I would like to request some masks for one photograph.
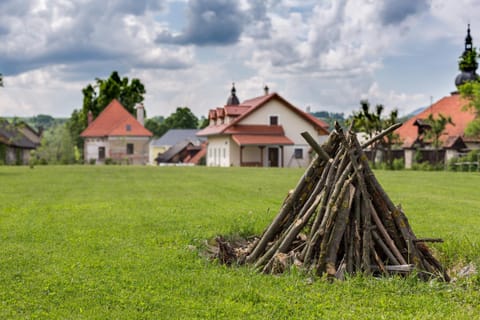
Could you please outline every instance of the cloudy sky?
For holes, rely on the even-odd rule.
[[[480,23],[476,24],[480,11],[480,0],[187,0],[0,0],[0,71],[4,79],[4,88],[0,88],[0,116],[31,116],[39,114],[67,117],[82,104],[81,89],[98,78],[106,79],[114,69],[122,76],[141,79],[147,90],[145,102],[148,116],[169,115],[179,106],[189,106],[197,116],[206,115],[209,108],[224,106],[234,81],[240,101],[261,95],[265,85],[302,109],[349,113],[358,108],[360,99],[368,99],[372,104],[381,103],[389,110],[397,107],[404,114],[437,100],[454,90],[454,79],[458,71],[457,60],[463,50],[467,23],[471,23],[474,46],[480,45]]]

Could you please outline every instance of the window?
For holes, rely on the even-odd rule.
[[[128,143],[127,146],[127,155],[131,155],[134,154],[134,144],[132,143]]]
[[[270,125],[278,125],[278,116],[270,116]]]
[[[130,124],[126,124],[126,130],[127,132],[131,131],[131,125]]]
[[[303,149],[301,148],[297,148],[295,149],[294,150],[294,155],[295,159],[303,159]]]

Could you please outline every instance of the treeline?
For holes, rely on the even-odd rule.
[[[334,128],[334,122],[338,122],[343,128],[346,122],[345,114],[342,112],[343,113],[338,113],[326,111],[318,111],[309,113],[315,117],[320,119],[328,124],[330,128]]]
[[[19,123],[21,122],[26,124],[36,131],[44,131],[49,129],[54,126],[64,124],[68,121],[68,118],[54,118],[53,116],[44,114],[40,114],[32,117],[3,117],[11,123]]]

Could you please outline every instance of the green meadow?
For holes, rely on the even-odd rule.
[[[0,166],[0,319],[480,319],[480,278],[478,274],[447,283],[435,281],[423,282],[414,277],[375,278],[359,276],[332,283],[303,274],[295,269],[281,276],[261,275],[246,267],[226,267],[201,256],[203,243],[217,235],[259,235],[275,215],[288,190],[294,188],[304,169],[101,166],[40,166],[33,168]],[[451,271],[453,278],[459,270],[469,264],[480,270],[480,173],[399,171],[376,171],[377,178],[395,203],[401,203],[417,237],[442,237],[445,243],[432,245],[437,256]]]

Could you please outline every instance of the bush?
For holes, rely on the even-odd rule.
[[[380,162],[376,162],[374,165],[371,161],[368,161],[369,165],[372,169],[379,170],[403,170],[405,167],[403,158],[397,158],[399,159],[394,159],[391,168],[388,163],[384,161]]]
[[[403,158],[393,159],[393,170],[403,170],[405,167],[404,159]]]
[[[478,164],[480,160],[480,150],[473,150],[461,157],[459,157],[453,158],[449,160],[447,168],[451,171],[472,171],[479,170],[478,165]]]
[[[424,161],[420,163],[414,163],[412,166],[412,170],[423,171],[440,171],[445,169],[445,167],[443,163],[431,164],[431,163],[427,161]]]

